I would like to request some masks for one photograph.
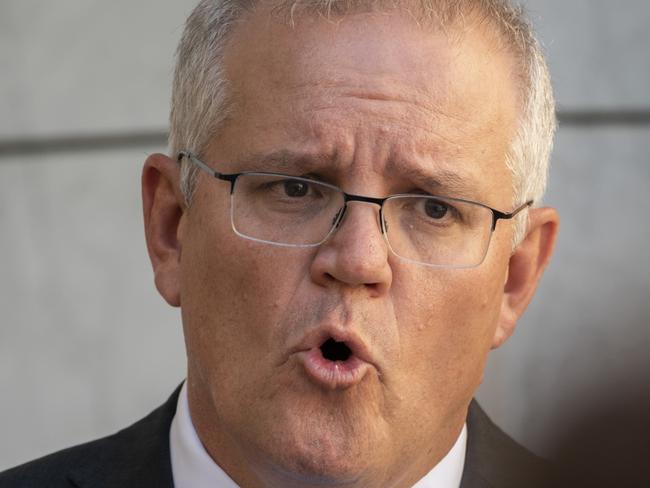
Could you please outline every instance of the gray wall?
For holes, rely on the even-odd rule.
[[[194,0],[161,3],[157,1],[5,0],[0,5],[0,392],[0,469],[66,446],[115,431],[157,406],[184,376],[184,353],[179,316],[155,292],[143,238],[138,175],[146,154],[164,149],[173,50]],[[644,0],[619,1],[527,1],[548,53],[563,121],[557,141],[547,203],[559,208],[563,221],[556,255],[530,308],[511,341],[493,355],[479,397],[492,417],[515,437],[540,453],[552,453],[588,410],[650,401],[650,256],[649,251],[650,115],[650,5]]]

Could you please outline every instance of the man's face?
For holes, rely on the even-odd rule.
[[[468,403],[479,384],[498,321],[510,254],[511,222],[499,223],[484,263],[473,269],[440,269],[408,263],[390,253],[380,231],[377,205],[352,202],[338,231],[321,247],[304,249],[282,248],[241,239],[231,230],[229,184],[201,175],[192,207],[183,215],[179,232],[181,246],[181,303],[188,356],[190,405],[196,427],[211,456],[226,464],[235,457],[259,469],[302,476],[306,480],[358,480],[386,487],[399,466],[419,477],[445,454],[462,428]],[[378,197],[399,193],[430,193],[473,200],[507,212],[512,208],[511,177],[504,163],[518,113],[518,93],[509,56],[495,48],[481,27],[445,33],[417,25],[409,16],[392,13],[358,14],[334,21],[300,16],[293,29],[259,11],[236,29],[226,56],[226,73],[234,97],[231,116],[202,159],[220,172],[272,171],[312,177],[337,185],[349,193]],[[347,381],[338,381],[333,368],[318,372],[320,346],[328,337],[346,342],[361,365]],[[421,175],[440,181],[434,189]],[[287,158],[263,157],[281,153]]]

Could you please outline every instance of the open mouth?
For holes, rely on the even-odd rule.
[[[330,336],[323,341],[320,345],[300,352],[298,356],[303,365],[310,380],[320,386],[330,390],[348,388],[360,382],[368,371],[371,365],[356,355],[352,345],[344,341],[338,341]]]
[[[323,358],[329,361],[340,362],[344,362],[348,360],[351,356],[352,352],[348,346],[343,342],[339,342],[333,339],[334,338],[329,338],[320,346],[320,350],[322,354]]]

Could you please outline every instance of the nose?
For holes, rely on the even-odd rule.
[[[379,207],[375,204],[357,201],[348,203],[343,217],[333,235],[319,247],[310,269],[312,280],[323,286],[343,285],[357,288],[362,287],[368,290],[372,296],[381,296],[389,291],[392,280],[392,272],[388,259],[389,251],[379,224]]]

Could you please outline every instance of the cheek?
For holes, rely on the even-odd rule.
[[[281,316],[305,272],[301,260],[282,257],[283,249],[258,244],[235,235],[227,218],[206,217],[199,214],[187,225],[190,230],[183,245],[182,262],[182,289],[181,304],[188,356],[201,362],[206,375],[223,378],[225,374],[242,385],[249,383],[255,377],[251,373],[248,378],[232,378],[233,374],[243,375],[242,368],[232,368],[232,364],[246,364],[251,366],[244,371],[264,367],[278,347],[273,347]]]
[[[413,285],[399,291],[403,295],[395,297],[396,302],[403,304],[399,318],[402,352],[412,384],[414,378],[421,378],[419,395],[436,396],[440,391],[449,392],[449,401],[469,398],[480,382],[485,361],[491,345],[500,309],[502,282],[495,278],[496,270],[487,266],[470,270],[426,270],[412,281]]]

